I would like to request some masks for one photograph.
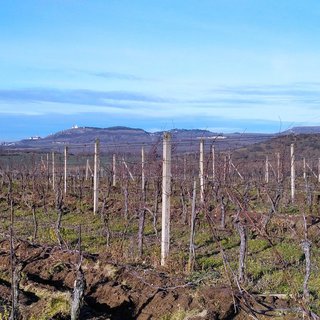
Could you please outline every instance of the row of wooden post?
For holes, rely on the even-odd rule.
[[[162,227],[161,250],[161,265],[166,265],[169,255],[170,233],[170,205],[171,183],[171,137],[169,133],[165,133],[163,139],[163,172],[162,195]],[[204,189],[205,185],[204,178],[204,140],[200,139],[200,156],[199,167],[200,189],[200,199],[202,203],[204,200]],[[291,163],[290,161],[291,199],[292,203],[294,203],[295,197],[295,181],[296,177],[294,144],[292,142],[290,149]],[[215,179],[215,149],[213,145],[212,150],[212,164],[213,182]],[[265,179],[267,184],[269,181],[269,160],[266,156]],[[277,179],[279,183],[281,178],[280,173],[280,155],[278,152],[277,157]],[[233,164],[234,168],[242,180],[243,177]],[[320,158],[319,161],[319,171],[318,180],[320,183]],[[306,178],[306,173],[304,169],[304,178]],[[304,160],[304,168],[306,165],[305,158]],[[184,178],[186,174],[184,168]],[[227,162],[227,158],[226,157],[225,166]],[[228,161],[232,164],[232,162]],[[190,248],[191,252],[192,248]]]
[[[200,144],[199,177],[200,181],[200,197],[202,203],[204,200],[205,177],[204,172],[204,140],[200,139]],[[94,199],[97,199],[99,162],[99,141],[97,140],[95,144],[94,169],[93,175],[94,179]],[[294,144],[291,144],[290,150],[291,158],[290,168],[291,184],[291,197],[294,201],[295,193],[295,181],[296,177],[295,168],[295,163]],[[303,158],[303,178],[306,179],[307,175],[307,170],[308,168],[320,183],[320,157],[318,163],[318,176],[307,163],[305,158]],[[67,169],[68,149],[67,145],[64,150],[64,193],[67,194]],[[225,176],[228,167],[232,166],[240,178],[243,179],[243,177],[231,160],[227,155],[225,158],[224,171]],[[144,172],[145,162],[145,156],[144,149],[142,146],[141,155],[141,161],[142,169],[141,178],[142,188],[144,188],[145,182],[145,176]],[[112,185],[115,186],[117,181],[116,176],[116,155],[113,153],[112,164],[113,175],[112,180]],[[269,172],[270,164],[268,155],[266,156],[265,165],[265,181],[268,185],[270,176]],[[55,154],[53,151],[52,156],[52,187],[55,191],[55,183],[56,179],[55,174]],[[215,148],[213,144],[212,149],[212,180],[215,181]],[[280,182],[281,178],[280,165],[280,153],[277,153],[277,182]],[[87,159],[86,168],[86,181],[89,175],[89,169],[92,173],[89,163],[89,159]],[[184,179],[186,179],[186,156],[184,159]],[[94,210],[96,213],[97,205],[96,200],[94,200]],[[49,160],[47,156],[47,165],[48,167]],[[124,160],[123,160],[125,166],[128,167]],[[132,177],[131,171],[129,172],[131,177]]]
[[[169,254],[170,236],[170,207],[171,185],[171,137],[170,133],[165,133],[163,137],[163,161],[162,184],[162,225],[161,248],[161,265],[166,265]],[[96,140],[94,152],[93,189],[93,211],[95,215],[98,210],[99,178],[100,163],[99,162],[99,140]],[[200,201],[204,203],[205,186],[204,163],[204,139],[200,139],[200,146],[199,169],[200,191]],[[295,157],[294,144],[292,143],[290,147],[290,153],[291,161],[290,163],[291,199],[293,203],[295,199],[295,181],[296,177],[295,164]],[[142,147],[141,154],[141,187],[143,191],[145,187],[145,151]],[[66,146],[64,150],[64,193],[67,194],[67,173],[68,147]],[[113,153],[112,162],[113,176],[111,185],[116,186],[116,155]],[[226,156],[225,161],[225,172],[227,171],[226,166],[233,167],[241,179],[244,179],[232,162],[230,157]],[[215,147],[212,145],[212,178],[215,182],[216,171],[215,164]],[[53,151],[52,156],[52,186],[55,191],[55,154]],[[265,182],[269,184],[269,167],[270,165],[268,155],[265,164]],[[277,181],[280,182],[280,154],[277,152]],[[303,161],[304,171],[304,177],[306,180],[306,167],[308,166],[315,176],[316,176],[304,159]],[[89,162],[87,159],[86,174],[86,180],[89,172]],[[186,178],[186,158],[184,158],[184,178]],[[319,171],[318,180],[320,183],[320,158],[319,161]],[[132,174],[127,167],[130,176]],[[124,165],[127,166],[123,158]]]

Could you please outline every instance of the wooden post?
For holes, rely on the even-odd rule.
[[[244,283],[246,275],[245,274],[245,263],[246,259],[248,242],[247,231],[245,226],[241,221],[240,219],[237,219],[234,224],[239,234],[240,238],[240,243],[239,262],[239,266],[238,279],[240,283]]]
[[[46,164],[47,176],[48,184],[49,182],[49,178],[50,180],[49,173],[50,175],[49,160],[49,153],[47,153],[46,156]]]
[[[278,151],[277,156],[277,182],[279,183],[281,178],[280,173],[280,154]]]
[[[46,156],[46,172],[47,184],[48,189],[50,185],[50,174],[49,159],[49,153],[47,153]]]
[[[142,190],[144,193],[145,187],[145,156],[144,147],[142,147],[141,152],[141,171],[142,169],[141,174],[141,184]]]
[[[55,192],[55,153],[53,150],[52,155],[52,188]]]
[[[139,211],[139,215],[138,234],[138,257],[141,258],[143,253],[144,232],[145,220],[146,210],[145,206],[146,202],[146,186],[145,182],[142,186],[142,202],[141,207]],[[143,158],[142,156],[143,160],[142,163],[144,163],[144,153],[142,152]]]
[[[43,171],[45,170],[45,164],[43,158],[43,156],[40,156],[40,170]]]
[[[269,163],[268,156],[266,156],[265,167],[265,183],[268,184],[269,182]]]
[[[89,165],[90,167],[89,163],[89,159],[87,159],[86,162],[86,169],[85,176],[85,180],[88,180],[89,174]]]
[[[99,184],[99,174],[98,176],[99,168],[99,139],[97,139],[95,143],[94,162],[94,206],[93,211],[95,215],[98,209],[98,202]]]
[[[306,239],[304,240],[303,240],[301,244],[304,252],[305,258],[305,275],[303,285],[303,297],[306,302],[309,302],[310,296],[308,285],[311,274],[311,269],[312,271],[311,264],[311,242]]]
[[[104,168],[101,164],[101,163],[102,162],[100,158],[100,176],[103,180],[104,176]]]
[[[200,141],[200,158],[199,162],[200,176],[200,198],[202,204],[204,201],[204,141],[202,138]]]
[[[112,184],[114,188],[116,185],[116,154],[113,154],[113,182]]]
[[[68,193],[67,192],[67,162],[68,148],[69,147],[65,146],[64,151],[64,194]]]
[[[306,172],[306,160],[307,159],[303,158],[303,178],[305,181],[307,177]]]
[[[189,254],[188,269],[189,274],[193,271],[195,259],[195,247],[194,242],[195,234],[195,230],[196,210],[196,179],[194,179],[193,189],[192,206],[191,216],[190,223],[190,228],[189,247]]]
[[[191,155],[190,159],[192,171],[192,177],[195,177],[196,171],[196,167],[195,163],[197,162],[197,153],[193,153],[193,158]]]
[[[215,182],[215,147],[216,146],[212,145],[212,181]]]
[[[226,155],[224,159],[224,163],[223,174],[223,179],[224,183],[226,183],[227,175],[227,170],[228,160],[228,156]]]
[[[295,198],[295,157],[294,148],[294,144],[292,143],[290,148],[291,152],[290,151],[291,159],[291,197],[292,203],[294,202]]]
[[[183,166],[184,170],[184,178],[183,178],[185,182],[186,178],[186,172],[187,160],[187,156],[188,155],[184,154],[184,168]]]
[[[170,235],[170,207],[171,185],[171,137],[170,133],[166,132],[163,137],[163,170],[162,193],[162,226],[161,249],[161,265],[164,266],[167,264],[167,260],[169,255]]]
[[[11,275],[11,313],[8,319],[13,320],[19,319],[21,318],[20,309],[19,311],[20,306],[19,301],[19,286],[21,279],[21,277],[22,263],[17,261],[17,257],[15,252],[13,234],[13,227],[11,224],[10,229],[10,253]]]

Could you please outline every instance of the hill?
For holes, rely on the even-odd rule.
[[[239,148],[233,152],[233,157],[236,158],[246,159],[250,161],[256,159],[265,159],[265,155],[276,155],[277,152],[283,155],[289,156],[291,143],[295,143],[295,156],[296,160],[300,160],[304,158],[316,161],[320,158],[320,133],[314,133],[312,134],[279,135],[269,140]]]
[[[60,150],[66,145],[74,149],[85,148],[92,145],[96,139],[100,139],[102,150],[113,148],[117,146],[122,147],[129,145],[131,149],[139,149],[143,145],[150,146],[160,144],[164,131],[154,132],[148,132],[138,128],[118,127],[101,128],[91,127],[79,127],[61,131],[43,138],[38,137],[26,139],[16,142],[4,145],[3,148],[11,150],[34,151],[39,151]],[[214,141],[220,149],[233,149],[249,145],[267,140],[274,136],[270,134],[248,133],[239,133],[225,134],[198,129],[186,130],[188,129],[174,129],[170,131],[172,135],[172,139],[176,146],[176,151],[187,152],[185,151],[193,152],[198,149],[198,143],[201,138],[206,139],[206,145],[211,145]]]
[[[319,134],[320,132],[320,126],[298,126],[282,132],[281,134],[285,135],[294,134]]]

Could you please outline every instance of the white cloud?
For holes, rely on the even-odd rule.
[[[110,91],[70,90],[44,89],[0,90],[0,113],[7,114],[42,115],[53,113],[64,115],[69,115],[83,113],[100,113],[108,115],[126,116],[135,119],[165,120],[172,121],[187,118],[192,119],[196,123],[198,119],[205,118],[213,122],[215,118],[221,118],[233,120],[264,121],[277,121],[294,122],[317,123],[320,118],[319,99],[320,85],[316,83],[296,84],[281,86],[251,86],[217,87],[207,91],[197,92],[193,98],[162,97],[157,95],[130,92]],[[227,124],[220,129],[213,131],[222,131],[221,129],[240,130],[233,124],[231,129]]]

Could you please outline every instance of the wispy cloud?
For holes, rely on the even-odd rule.
[[[116,91],[101,91],[78,89],[73,90],[48,88],[33,88],[5,90],[0,90],[0,114],[12,114],[41,115],[53,113],[67,115],[77,115],[87,113],[99,113],[112,117],[119,116],[134,119],[142,118],[154,121],[161,120],[175,121],[188,118],[195,122],[199,119],[205,119],[208,126],[213,127],[212,122],[219,117],[229,119],[251,121],[283,121],[298,123],[299,122],[311,123],[320,120],[320,111],[319,107],[320,99],[320,84],[314,83],[305,84],[254,86],[217,87],[211,90],[203,91],[195,90],[193,99],[185,98],[179,92],[179,97],[167,97],[142,92]],[[187,91],[185,96],[190,97]]]
[[[254,98],[234,97],[228,97],[214,96],[210,98],[201,99],[189,100],[187,100],[183,102],[188,103],[194,105],[200,105],[209,107],[218,106],[224,106],[224,108],[236,108],[234,107],[240,108],[244,106],[242,105],[250,105],[254,106],[267,104],[267,101],[265,101],[261,99]]]
[[[249,98],[253,96],[272,97],[279,97],[283,96],[296,97],[302,97],[319,96],[320,90],[320,83],[314,82],[313,83],[309,82],[310,83],[295,83],[283,85],[270,85],[248,86],[223,86],[214,88],[208,92],[214,94],[236,95],[243,96]]]
[[[123,80],[134,81],[142,81],[146,79],[130,74],[121,73],[113,72],[88,72],[88,74],[99,77],[109,79]]]
[[[220,104],[225,107],[236,108],[242,108],[244,105],[254,107],[269,105],[277,105],[279,106],[292,103],[299,104],[306,108],[311,108],[318,107],[320,100],[320,83],[315,82],[311,83],[297,83],[282,85],[237,86],[219,86],[206,91],[203,94],[204,98],[194,99],[187,102],[195,104],[213,105]]]
[[[96,106],[107,106],[115,102],[138,102],[159,103],[168,102],[168,99],[163,98],[152,95],[138,93],[134,92],[118,91],[104,91],[82,90],[83,89],[75,90],[65,90],[42,88],[37,89],[24,89],[0,90],[0,101],[4,101],[25,102],[25,103],[32,102],[42,102],[65,103]]]

